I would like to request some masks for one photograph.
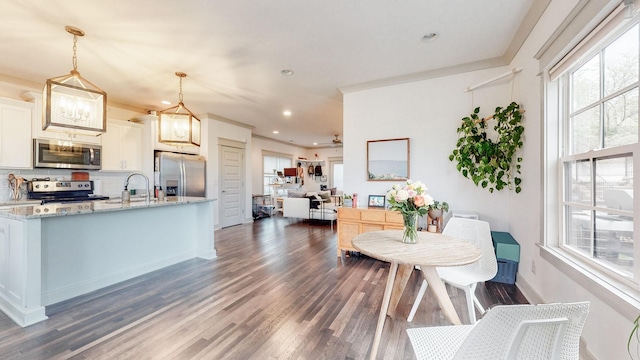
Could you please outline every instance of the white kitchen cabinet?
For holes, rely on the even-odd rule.
[[[64,132],[43,130],[43,118],[42,114],[43,110],[42,105],[42,93],[36,92],[25,92],[21,97],[26,100],[32,102],[34,109],[32,119],[32,131],[31,136],[35,139],[50,139],[72,141],[83,143],[100,145],[102,141],[102,136],[97,136],[83,135]],[[107,126],[107,132],[108,130],[108,124]]]
[[[139,124],[122,121],[116,121],[110,120],[107,125],[107,132],[102,135],[102,171],[142,171],[142,156],[143,126]]]
[[[31,138],[31,124],[34,105],[30,103],[8,99],[0,98],[0,168],[32,168],[32,151],[33,144]]]

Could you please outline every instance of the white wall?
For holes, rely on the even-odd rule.
[[[509,66],[348,93],[344,97],[344,113],[345,193],[358,192],[361,206],[368,194],[384,194],[395,182],[369,182],[366,178],[366,140],[410,137],[411,141],[411,179],[424,181],[434,199],[449,201],[452,211],[473,211],[491,224],[492,230],[509,231],[521,245],[521,257],[518,273],[518,285],[526,290],[530,301],[554,302],[591,301],[591,309],[582,336],[587,345],[586,358],[607,359],[627,359],[626,342],[633,326],[632,319],[624,316],[596,287],[577,283],[559,269],[540,257],[538,244],[543,236],[541,219],[543,210],[542,173],[543,168],[542,155],[544,143],[542,137],[542,83],[539,74],[539,65],[534,56],[560,24],[564,21],[578,1],[553,0]],[[506,106],[513,99],[526,110],[523,123],[525,130],[522,170],[522,193],[504,192],[491,193],[475,186],[455,170],[455,164],[447,159],[457,140],[456,130],[461,118],[469,114],[474,106],[481,106],[481,114],[485,116],[490,114],[495,106]],[[514,67],[522,67],[523,71],[514,77],[513,89],[509,78],[479,89],[470,94],[462,92],[466,87],[489,79]],[[603,8],[609,0],[598,0]],[[536,275],[532,271],[532,262],[536,263]]]
[[[505,191],[492,194],[475,186],[471,181],[463,177],[448,158],[455,146],[457,139],[456,129],[461,123],[462,118],[469,115],[479,105],[482,117],[492,115],[496,106],[506,106],[511,102],[510,81],[502,81],[470,93],[464,92],[466,88],[505,72],[507,68],[503,67],[408,83],[349,93],[344,95],[344,149],[345,193],[358,193],[359,206],[364,206],[368,195],[384,194],[397,182],[381,181],[367,181],[366,164],[368,140],[375,140],[399,138],[410,138],[410,179],[423,181],[428,188],[428,193],[437,200],[449,202],[450,212],[461,211],[478,213],[480,218],[490,222],[493,229],[507,231],[509,226],[508,198],[512,195]]]

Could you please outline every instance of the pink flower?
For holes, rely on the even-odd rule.
[[[416,195],[413,200],[416,207],[421,207],[425,205],[425,200],[424,196],[420,195]]]

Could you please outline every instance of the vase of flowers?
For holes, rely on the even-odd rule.
[[[426,193],[427,189],[424,184],[418,181],[414,182],[408,179],[405,185],[395,185],[387,192],[386,197],[391,210],[399,211],[403,215],[404,227],[402,242],[407,243],[416,243],[418,235],[417,230],[417,218],[423,216],[428,212],[429,207],[433,202],[433,198]]]

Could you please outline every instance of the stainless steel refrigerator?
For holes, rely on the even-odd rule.
[[[181,196],[202,197],[206,197],[205,178],[205,158],[201,156],[181,154],[166,152],[156,152],[156,168],[159,184],[165,192],[166,196]]]

